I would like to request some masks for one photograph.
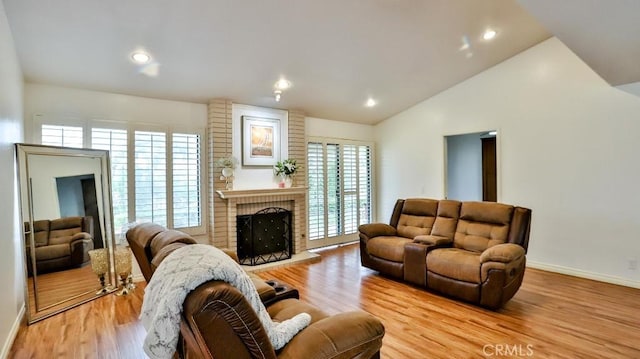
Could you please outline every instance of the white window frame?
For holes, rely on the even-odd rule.
[[[166,143],[167,149],[166,157],[167,161],[166,170],[167,183],[166,187],[167,195],[167,227],[173,228],[173,191],[172,181],[173,175],[172,158],[173,142],[172,144],[173,133],[190,134],[196,134],[200,136],[200,187],[201,191],[200,204],[201,221],[200,226],[181,228],[175,228],[191,235],[203,235],[207,234],[208,216],[208,197],[207,184],[208,178],[206,145],[207,141],[205,129],[188,126],[167,126],[155,124],[126,122],[100,119],[82,120],[74,116],[50,116],[36,113],[33,117],[33,143],[41,143],[42,125],[76,126],[83,128],[83,148],[91,148],[91,132],[92,128],[116,129],[127,130],[127,141],[128,145],[127,156],[127,170],[128,174],[127,179],[128,214],[129,222],[136,221],[135,208],[135,131],[151,131],[164,132],[167,139]]]
[[[325,207],[324,214],[325,237],[318,239],[311,239],[309,235],[307,237],[307,248],[310,249],[351,242],[358,240],[358,233],[342,234],[331,237],[328,236],[328,229],[329,223],[328,218],[329,214],[327,209],[328,203],[327,194],[328,172],[326,171],[327,165],[327,144],[336,144],[340,146],[340,163],[344,165],[344,151],[343,146],[347,145],[362,146],[369,146],[370,152],[370,189],[371,193],[370,204],[370,216],[372,221],[375,215],[376,198],[375,173],[375,143],[370,141],[363,141],[323,137],[308,137],[305,146],[305,152],[308,159],[308,143],[322,143],[323,150],[322,154],[325,171],[324,170],[325,198],[324,203]],[[342,217],[342,226],[344,227],[344,218],[345,214],[344,207],[344,198],[345,193],[344,184],[344,171],[340,179],[340,195],[343,200],[341,203],[342,209],[341,213]],[[360,189],[360,178],[356,175],[356,189]],[[311,209],[310,196],[307,196],[307,209]],[[356,156],[356,168],[358,168],[359,156]],[[307,233],[309,234],[309,220],[310,216],[307,221]],[[356,211],[359,224],[360,212]],[[344,228],[337,230],[341,232]]]

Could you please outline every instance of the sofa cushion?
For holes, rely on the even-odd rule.
[[[41,261],[66,257],[70,256],[70,247],[68,243],[66,244],[60,244],[37,247],[35,250],[35,255],[38,261]]]
[[[67,218],[62,218],[51,221],[49,237],[51,245],[53,238],[71,236],[82,231],[82,226],[84,217],[65,217]]]
[[[402,237],[388,236],[380,236],[370,239],[367,243],[367,250],[370,255],[380,258],[401,263],[404,261],[404,244],[412,242],[412,239]]]
[[[492,202],[465,202],[461,204],[460,215],[460,219],[477,222],[481,222],[497,224],[509,224],[511,220],[514,206]]]
[[[461,207],[460,214],[460,218],[457,224],[454,240],[454,247],[465,249],[470,251],[481,252],[489,247],[506,242],[508,238],[509,229],[509,225],[513,211],[513,206],[503,204],[488,202],[464,202]]]
[[[437,214],[431,233],[433,235],[449,238],[449,239],[453,240],[460,210],[461,202],[452,200],[441,200],[438,206]]]
[[[35,247],[44,246],[48,244],[50,225],[50,220],[39,220],[33,222]]]
[[[473,283],[480,283],[481,273],[480,254],[475,252],[454,248],[446,248],[430,251],[427,256],[427,270],[448,278]]]
[[[438,207],[438,201],[430,199],[408,199],[404,201],[397,227],[397,235],[400,236],[412,239],[418,235],[426,235],[431,234],[431,230],[433,226]]]

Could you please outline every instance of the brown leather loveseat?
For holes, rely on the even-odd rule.
[[[361,225],[359,229],[361,264],[385,274],[438,292],[492,309],[497,309],[513,297],[520,286],[524,275],[531,220],[531,209],[492,202],[465,202],[414,198],[396,201],[389,225],[378,223]]]
[[[88,264],[90,260],[88,251],[94,249],[93,238],[94,229],[93,226],[93,217],[69,217],[52,220],[39,220],[33,222],[33,231],[35,248],[34,249],[37,273],[42,273],[49,272],[82,266]],[[30,275],[32,271],[31,262],[31,248],[29,242],[27,242],[27,266]],[[25,233],[29,233],[29,222],[25,222]]]
[[[269,314],[274,321],[283,321],[303,312],[311,315],[311,324],[296,335],[290,342],[277,352],[273,348],[262,324],[246,299],[237,289],[225,282],[213,280],[202,284],[188,294],[184,302],[177,355],[182,358],[310,358],[318,359],[325,358],[378,358],[384,334],[384,327],[378,319],[366,312],[348,312],[330,316],[318,309],[297,299],[297,291],[282,285],[271,285],[255,275],[250,275]],[[128,231],[126,237],[145,277],[149,281],[162,260],[175,250],[184,246],[197,243],[193,238],[182,232],[170,230],[156,224],[146,223],[137,225]],[[229,253],[235,260],[235,254]]]

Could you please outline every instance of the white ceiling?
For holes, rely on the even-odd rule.
[[[514,0],[295,0],[107,0],[74,0],[54,1],[32,0],[3,0],[26,81],[159,98],[205,103],[211,98],[222,97],[240,103],[271,107],[304,110],[309,116],[361,123],[377,123],[480,72],[550,37],[546,30]],[[148,51],[159,66],[156,77],[151,70],[145,75],[128,57],[136,48]],[[281,103],[274,102],[272,85],[283,75],[294,85],[284,93]],[[490,43],[481,39],[482,32],[489,27],[498,30],[498,36]],[[370,95],[379,102],[375,108],[366,108],[363,104]],[[470,45],[469,50],[460,50],[465,37]]]
[[[636,0],[385,0],[299,0],[295,1],[279,0],[109,0],[3,0],[12,30],[26,81],[159,98],[205,103],[211,98],[222,97],[241,103],[270,107],[304,110],[309,116],[362,123],[376,123],[448,88],[554,35],[560,39],[608,82],[622,89],[636,89],[640,81],[640,1]],[[146,50],[154,57],[154,65],[144,69],[131,63],[128,56],[136,49]],[[273,100],[273,83],[283,75],[295,85],[284,94],[280,104]],[[491,43],[480,39],[485,28],[497,29],[498,35]],[[380,103],[372,109],[362,106],[370,95]],[[460,50],[466,40],[470,49]]]
[[[614,86],[638,82],[640,81],[640,0],[519,0],[519,2],[551,32],[563,42],[600,76]]]

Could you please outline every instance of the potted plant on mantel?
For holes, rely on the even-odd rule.
[[[214,162],[214,166],[222,169],[222,174],[220,180],[225,180],[225,189],[230,190],[233,188],[234,170],[238,161],[235,157],[229,156],[231,157],[223,157],[219,158]]]
[[[274,172],[276,176],[280,176],[282,181],[277,185],[281,188],[290,188],[293,183],[293,177],[299,168],[297,164],[295,159],[287,159],[283,161],[278,161],[274,167]]]

